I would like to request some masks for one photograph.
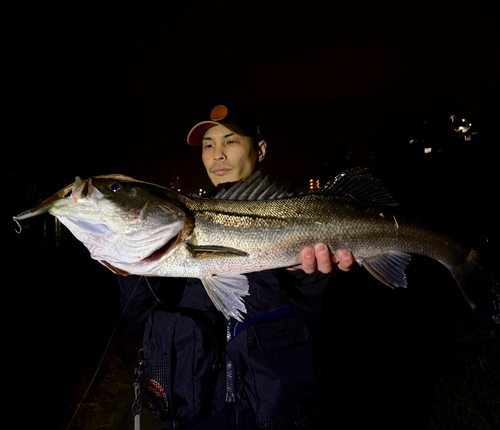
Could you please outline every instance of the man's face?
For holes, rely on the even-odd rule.
[[[208,129],[203,136],[202,145],[202,159],[210,179],[215,186],[223,183],[234,182],[247,179],[254,171],[257,162],[265,157],[266,142],[262,140],[256,147],[253,142],[253,138],[238,134],[222,126],[218,125]]]

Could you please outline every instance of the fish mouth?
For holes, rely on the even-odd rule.
[[[25,220],[26,219],[41,215],[50,211],[50,210],[55,204],[61,200],[71,199],[76,202],[80,199],[86,198],[89,194],[99,192],[90,182],[92,179],[84,180],[77,176],[74,182],[68,185],[43,202],[38,206],[13,217],[15,221]]]
[[[74,183],[70,197],[76,202],[80,199],[86,198],[89,193],[90,189],[90,187],[89,187],[91,179],[85,180],[81,179],[81,177],[77,176]]]

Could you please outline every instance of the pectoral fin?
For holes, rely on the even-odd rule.
[[[386,285],[392,288],[397,287],[406,287],[406,276],[404,271],[408,265],[411,259],[410,255],[406,253],[394,252],[389,252],[377,256],[364,259],[361,263],[373,276]]]
[[[239,250],[235,248],[225,247],[221,246],[201,245],[194,245],[188,244],[187,247],[189,251],[194,255],[192,256],[199,257],[209,255],[213,255],[218,254],[216,255],[235,256],[247,256],[248,254],[247,252]]]
[[[208,295],[218,310],[222,312],[226,318],[232,317],[239,321],[243,319],[242,313],[246,313],[246,309],[243,298],[249,294],[248,291],[249,286],[247,277],[243,275],[234,275],[230,276],[214,276],[201,279],[203,285]]]

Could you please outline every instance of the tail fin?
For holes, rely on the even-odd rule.
[[[446,265],[454,277],[466,299],[479,320],[488,328],[500,328],[500,273],[487,263],[481,260],[477,251],[472,248],[464,263],[457,267],[451,267]]]

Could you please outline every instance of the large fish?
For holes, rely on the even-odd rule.
[[[80,178],[36,208],[16,216],[14,220],[22,220],[47,211],[58,218],[90,251],[91,257],[99,261],[116,273],[172,277],[194,277],[200,279],[213,303],[226,316],[241,320],[245,309],[243,298],[248,294],[248,283],[244,273],[297,265],[301,248],[319,242],[325,242],[333,252],[348,248],[359,263],[380,281],[392,287],[406,287],[405,269],[409,262],[411,253],[421,254],[438,260],[449,269],[469,304],[483,322],[494,327],[500,325],[500,276],[481,263],[477,251],[446,235],[431,229],[400,211],[392,197],[379,182],[361,169],[353,169],[338,176],[320,190],[300,195],[292,195],[272,185],[258,173],[218,195],[216,199],[192,198],[169,189],[120,175],[99,176],[84,180]]]

